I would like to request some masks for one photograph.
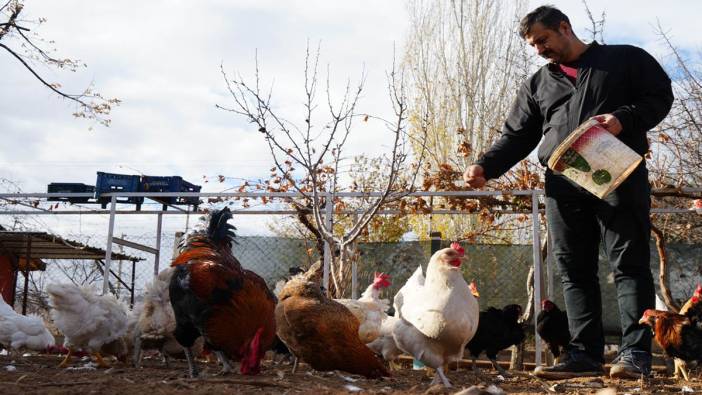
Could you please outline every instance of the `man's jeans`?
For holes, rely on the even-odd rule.
[[[645,310],[654,306],[654,287],[650,267],[650,188],[645,167],[641,164],[628,179],[603,200],[598,198],[561,176],[548,171],[546,175],[546,212],[548,227],[549,255],[560,271],[571,336],[570,347],[584,351],[596,360],[603,362],[604,340],[602,321],[602,303],[598,277],[598,260],[600,241],[610,263],[616,285],[622,331],[621,350],[632,349],[650,352],[651,344],[651,333],[649,328],[639,325],[638,321]],[[612,299],[605,303],[615,303]]]

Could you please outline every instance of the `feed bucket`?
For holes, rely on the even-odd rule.
[[[643,159],[642,157],[601,126],[596,120],[590,119],[579,126],[557,147],[548,162],[548,167],[557,173],[561,173],[579,185],[600,198],[604,198],[628,177]]]

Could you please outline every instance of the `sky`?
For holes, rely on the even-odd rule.
[[[60,82],[66,92],[79,92],[92,82],[103,96],[119,98],[123,103],[112,111],[109,129],[72,116],[76,106],[47,90],[14,59],[0,51],[0,113],[0,177],[14,181],[26,192],[44,192],[50,182],[79,182],[94,185],[97,171],[129,174],[178,175],[191,182],[203,185],[203,191],[222,191],[249,179],[265,177],[272,164],[267,146],[256,129],[239,116],[215,108],[216,103],[227,107],[232,103],[219,69],[252,78],[256,53],[265,86],[272,86],[274,106],[296,123],[302,121],[304,55],[307,43],[321,48],[320,73],[330,70],[334,93],[350,79],[356,82],[364,69],[367,77],[359,111],[392,118],[386,92],[386,75],[392,64],[394,51],[401,52],[407,28],[405,1],[324,1],[220,0],[184,1],[173,0],[123,1],[36,0],[28,1],[22,14],[27,19],[42,17],[48,20],[34,31],[55,44],[56,56],[81,59],[88,67],[72,73],[37,65],[37,71],[50,82]],[[653,30],[658,20],[685,53],[700,51],[699,17],[702,13],[702,1],[688,0],[666,2],[589,0],[590,8],[596,16],[606,10],[606,43],[627,43],[642,46],[664,62],[671,59]],[[389,136],[379,123],[360,124],[350,139],[348,155],[381,153],[389,145]],[[583,37],[589,24],[581,1],[550,1],[569,15],[576,32]],[[68,231],[104,222],[105,218],[56,221],[50,228]],[[254,221],[243,229],[251,233],[262,232],[260,222]],[[151,232],[142,224],[124,232]],[[224,184],[213,180],[220,174],[228,177]],[[177,219],[173,226],[182,226],[184,219]],[[529,9],[543,3],[531,2]]]

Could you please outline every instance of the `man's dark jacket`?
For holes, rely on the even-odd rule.
[[[595,115],[610,113],[617,117],[624,128],[617,137],[642,156],[648,151],[646,132],[662,121],[671,108],[673,97],[670,80],[656,60],[642,49],[627,45],[599,45],[594,41],[577,61],[578,72],[575,87],[567,78],[556,64],[548,64],[542,67],[522,85],[503,128],[501,136],[477,163],[483,167],[486,179],[499,177],[531,152],[543,138],[538,150],[539,161],[545,166],[554,150],[578,125]]]

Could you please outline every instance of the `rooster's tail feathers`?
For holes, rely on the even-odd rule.
[[[228,223],[228,220],[233,218],[232,214],[228,207],[226,207],[221,210],[211,212],[207,233],[209,238],[214,241],[226,241],[235,242],[234,240],[236,227]]]

